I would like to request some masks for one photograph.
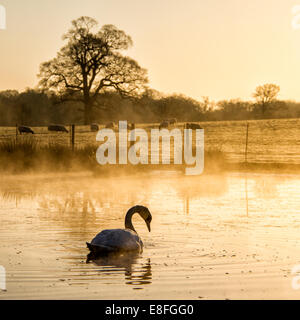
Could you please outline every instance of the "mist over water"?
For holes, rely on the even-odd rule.
[[[1,223],[0,230],[0,264],[7,268],[7,293],[0,293],[0,299],[13,298],[29,299],[36,298],[124,299],[165,299],[254,298],[296,298],[300,294],[291,287],[292,276],[289,271],[299,260],[298,248],[300,241],[298,235],[300,220],[298,216],[300,201],[298,195],[300,175],[237,174],[217,175],[206,175],[195,177],[182,176],[174,172],[157,172],[150,174],[129,175],[120,177],[98,178],[86,173],[58,175],[7,176],[2,179],[0,190],[1,205],[0,214]],[[100,230],[112,228],[123,228],[125,214],[128,208],[137,204],[147,205],[153,216],[151,234],[147,231],[146,226],[138,215],[133,217],[133,223],[145,246],[143,254],[100,259],[86,265],[87,248],[85,242],[91,240]]]

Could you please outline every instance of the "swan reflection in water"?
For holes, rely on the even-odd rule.
[[[136,286],[140,286],[147,285],[152,283],[152,278],[151,261],[149,257],[144,263],[139,262],[140,254],[135,252],[136,253],[124,253],[108,254],[108,255],[95,258],[89,254],[87,257],[86,263],[93,262],[97,266],[104,267],[98,270],[101,273],[107,275],[111,275],[120,271],[124,271],[125,279],[125,284],[130,285]],[[137,289],[143,289],[142,288],[134,288]]]

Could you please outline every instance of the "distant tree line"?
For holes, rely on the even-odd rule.
[[[283,101],[274,99],[263,104],[259,99],[255,101],[229,100],[225,100],[214,102],[205,97],[200,101],[178,94],[166,96],[153,90],[147,90],[144,94],[138,97],[125,98],[115,92],[102,93],[97,96],[98,103],[100,107],[92,110],[90,117],[90,121],[102,124],[112,121],[125,120],[132,122],[143,123],[160,122],[164,119],[176,118],[178,122],[236,120],[260,119],[273,118],[296,118],[300,117],[300,103],[292,101]],[[85,124],[82,101],[62,101],[60,96],[54,93],[31,89],[25,91],[20,93],[14,90],[9,90],[0,92],[0,126],[8,126],[19,124],[37,126],[47,125],[51,123],[68,124],[72,123],[79,124]]]

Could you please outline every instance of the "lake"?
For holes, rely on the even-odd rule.
[[[0,265],[5,267],[7,275],[7,292],[0,291],[0,299],[243,299],[300,299],[300,290],[293,289],[292,283],[297,280],[291,270],[300,263],[300,214],[300,200],[299,195],[300,175],[250,173],[246,174],[231,173],[220,175],[184,176],[174,172],[158,172],[127,176],[96,177],[88,173],[2,176],[0,187],[1,206],[0,211]],[[143,254],[99,259],[94,262],[86,263],[87,248],[85,242],[90,240],[102,229],[123,228],[126,211],[136,204],[147,206],[153,217],[150,234],[139,215],[134,216],[133,223],[145,245]]]

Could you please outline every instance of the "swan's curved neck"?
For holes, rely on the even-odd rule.
[[[127,213],[125,219],[125,227],[126,229],[130,229],[134,231],[135,233],[136,231],[133,226],[132,221],[132,217],[135,212],[136,212],[135,208],[131,208]]]

